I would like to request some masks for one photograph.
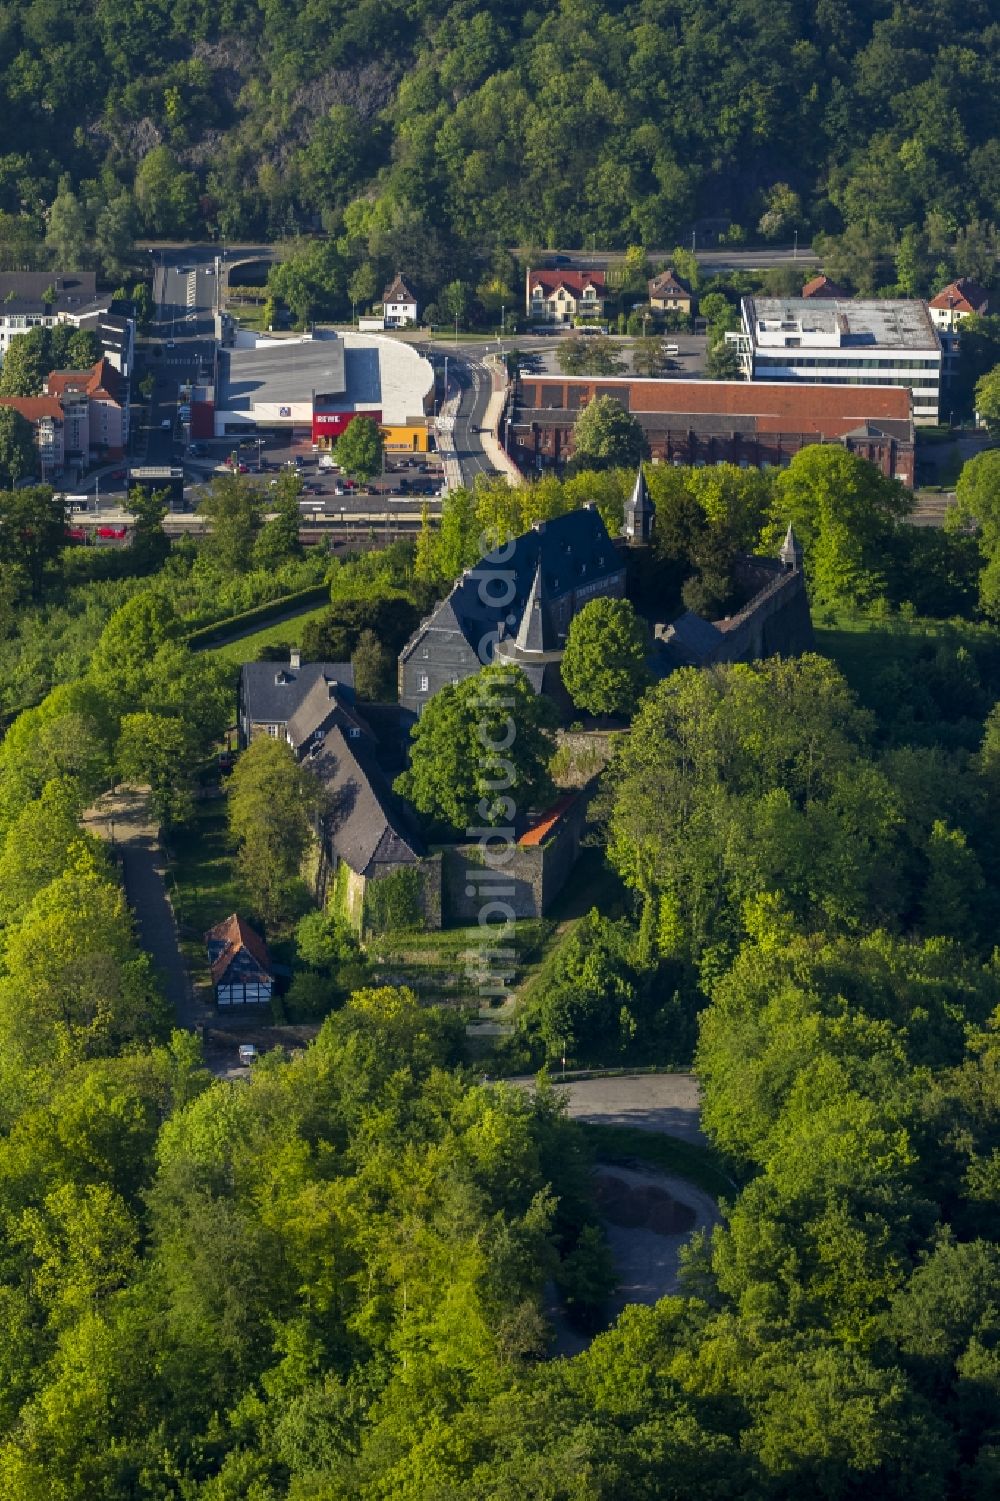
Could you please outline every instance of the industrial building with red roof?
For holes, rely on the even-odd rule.
[[[597,396],[612,396],[641,422],[654,461],[699,465],[728,462],[747,467],[780,467],[805,445],[834,441],[875,463],[884,473],[912,487],[914,478],[914,427],[911,391],[903,386],[837,385],[627,378],[592,378],[526,375],[520,379],[502,431],[509,454],[526,473],[562,463],[573,454],[573,427],[582,409]]]

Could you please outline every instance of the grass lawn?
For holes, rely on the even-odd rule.
[[[721,1160],[711,1147],[698,1145],[663,1134],[634,1127],[580,1123],[597,1161],[629,1167],[638,1163],[687,1180],[717,1198],[733,1199],[738,1188],[725,1171]]]
[[[283,644],[299,647],[305,625],[328,612],[329,606],[325,604],[318,607],[309,609],[298,615],[268,625],[255,632],[216,648],[210,649],[210,654],[222,661],[236,665],[255,660],[261,648]]]
[[[368,940],[368,956],[376,970],[377,983],[409,984],[424,1000],[464,1004],[478,1010],[483,1000],[479,993],[479,956],[482,951],[484,930],[477,925],[434,932],[415,931],[386,935]],[[517,921],[511,934],[495,939],[501,947],[514,950],[516,968],[512,983],[517,984],[528,967],[536,962],[554,932],[554,925],[549,919]]]
[[[951,642],[956,646],[973,644],[976,639],[994,634],[992,628],[961,621],[956,622],[919,618],[908,624],[900,618],[816,610],[813,615],[817,650],[834,660],[863,702],[870,706],[877,704],[879,676],[894,662],[913,660],[928,641]]]

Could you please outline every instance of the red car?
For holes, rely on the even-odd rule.
[[[99,538],[111,540],[122,540],[126,537],[127,529],[125,526],[118,527],[104,526],[96,528],[96,534]]]
[[[66,527],[64,534],[67,540],[76,543],[86,543],[88,539],[88,534],[86,529],[78,527]]]

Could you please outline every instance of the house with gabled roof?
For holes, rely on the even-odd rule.
[[[667,268],[656,276],[650,279],[647,284],[650,307],[663,311],[675,311],[689,316],[693,310],[693,297],[690,289],[676,274],[672,268]]]
[[[986,290],[969,278],[959,278],[940,291],[928,304],[931,320],[938,329],[953,332],[964,318],[974,315],[985,316],[990,312],[990,296]]]
[[[423,621],[399,655],[399,704],[417,714],[435,693],[478,672],[485,663],[495,659],[517,664],[525,673],[536,692],[558,692],[560,662],[571,620],[588,601],[601,596],[624,597],[626,577],[625,562],[596,508],[589,505],[550,520],[537,522],[528,532],[467,570],[432,614]]]
[[[568,324],[577,316],[599,318],[603,317],[606,294],[605,273],[601,271],[535,270],[529,268],[526,273],[526,311],[528,316],[537,321]]]
[[[233,914],[204,935],[217,1002],[220,1006],[239,1005],[261,1005],[269,1003],[274,985],[274,974],[266,944],[259,934],[239,914]]]
[[[816,298],[823,298],[843,300],[849,299],[850,295],[847,290],[827,276],[821,273],[808,280],[802,287],[801,297],[805,299]]]
[[[331,879],[343,871],[340,889],[346,917],[357,927],[364,927],[366,895],[371,884],[387,878],[405,867],[414,870],[422,895],[426,887],[430,900],[426,903],[428,926],[440,926],[440,866],[430,861],[424,873],[426,850],[413,825],[406,807],[393,792],[381,770],[370,734],[351,738],[342,725],[334,723],[318,740],[312,742],[303,762],[321,782],[325,796],[319,830],[322,858],[318,886],[322,900]]]
[[[239,743],[242,749],[260,734],[279,739],[286,739],[289,725],[311,692],[319,686],[319,696],[323,702],[334,703],[342,710],[354,704],[354,675],[352,663],[323,662],[302,664],[300,651],[292,649],[288,664],[263,661],[243,663],[239,682],[237,720]],[[331,695],[331,685],[335,685],[336,693]]]
[[[418,314],[417,298],[398,270],[393,280],[383,291],[383,326],[387,328],[400,327],[416,323]]]

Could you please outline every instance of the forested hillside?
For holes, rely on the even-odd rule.
[[[13,0],[0,11],[0,88],[5,105],[0,133],[0,239],[8,249],[35,237],[66,173],[79,200],[55,213],[82,214],[97,241],[111,246],[129,224],[148,234],[275,235],[321,225],[391,261],[396,246],[409,248],[408,264],[449,265],[470,245],[569,243],[670,245],[702,217],[736,238],[850,231],[862,240],[896,238],[909,226],[918,251],[947,243],[958,229],[1000,219],[1000,26],[988,0],[956,8],[937,0],[861,0],[848,6],[820,0],[681,0],[673,6],[564,1],[558,5],[319,0],[310,6],[205,0]]]

